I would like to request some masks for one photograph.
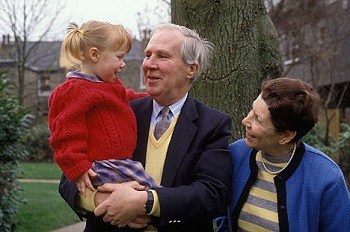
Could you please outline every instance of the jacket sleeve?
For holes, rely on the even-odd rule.
[[[80,212],[78,207],[76,207],[75,203],[78,192],[78,190],[75,184],[71,182],[70,183],[64,175],[62,175],[59,185],[59,192],[61,196],[75,213],[76,213],[78,217],[82,220],[82,219],[84,215]]]
[[[344,178],[340,169],[339,170],[337,177],[331,185],[327,188],[322,197],[321,202],[322,200],[320,211],[320,216],[319,231],[348,231],[350,227],[350,196]]]
[[[48,119],[51,135],[49,140],[50,144],[54,151],[54,158],[56,162],[62,170],[69,181],[74,181],[84,173],[91,167],[91,163],[88,161],[86,153],[87,149],[88,132],[86,122],[86,115],[91,105],[88,98],[88,94],[83,91],[84,89],[78,86],[72,86],[69,88],[59,87],[51,94],[49,101],[49,117]]]
[[[195,157],[190,163],[184,163],[181,165],[192,165],[193,169],[190,175],[186,177],[191,182],[187,185],[181,185],[177,187],[167,187],[155,189],[159,197],[160,207],[160,217],[159,226],[166,226],[175,222],[180,224],[184,223],[188,225],[199,225],[205,221],[210,221],[221,215],[225,215],[231,194],[231,176],[230,153],[228,147],[228,139],[230,138],[231,120],[229,116],[225,115],[217,120],[212,120],[206,127],[211,129],[205,132],[204,136],[198,136],[194,138],[197,146],[193,152],[186,154],[186,158]]]

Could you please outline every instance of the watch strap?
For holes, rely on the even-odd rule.
[[[152,192],[151,191],[147,191],[147,201],[145,205],[146,213],[147,214],[149,214],[152,210],[154,203],[154,197]]]

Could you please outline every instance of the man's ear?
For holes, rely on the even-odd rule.
[[[189,71],[188,69],[187,78],[193,79],[193,75],[194,77],[195,75],[198,71],[199,66],[198,63],[194,63],[196,64],[192,64],[188,65]]]
[[[280,144],[283,145],[288,143],[292,140],[293,140],[297,133],[295,132],[297,131],[284,131],[286,132],[282,132],[281,137],[279,141]]]
[[[94,62],[98,62],[100,56],[98,48],[94,47],[90,48],[88,52],[89,54],[89,58]]]

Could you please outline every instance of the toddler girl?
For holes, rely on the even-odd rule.
[[[133,36],[122,26],[99,21],[88,21],[79,28],[74,24],[70,24],[67,35],[62,44],[60,61],[60,65],[70,70],[77,69],[68,73],[66,81],[54,90],[49,99],[49,126],[51,133],[49,141],[51,146],[55,152],[54,157],[56,162],[62,170],[69,181],[75,182],[81,194],[85,196],[87,187],[93,191],[95,187],[105,183],[115,183],[135,180],[150,189],[156,185],[153,179],[146,174],[141,163],[130,160],[136,145],[136,120],[128,101],[148,95],[141,93],[136,93],[132,90],[126,90],[117,76],[125,66],[123,59],[130,50]]]

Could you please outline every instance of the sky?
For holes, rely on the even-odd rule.
[[[105,21],[115,24],[120,24],[130,29],[135,37],[139,38],[139,27],[140,21],[142,26],[152,29],[156,25],[170,21],[170,5],[163,2],[166,0],[67,0],[63,1],[59,0],[48,0],[48,4],[45,9],[40,15],[44,18],[43,22],[37,24],[29,23],[27,25],[31,30],[27,39],[34,41],[38,39],[49,26],[49,34],[43,40],[62,40],[66,34],[67,25],[71,22],[77,23],[79,27],[84,22],[91,20]],[[17,27],[22,28],[24,16],[23,5],[26,1],[27,22],[30,22],[29,17],[33,19],[39,14],[43,0],[15,0],[9,2],[14,4]],[[0,9],[0,34],[8,34],[12,35],[10,28],[10,21],[6,13]],[[60,12],[59,17],[52,23],[50,23],[55,12]],[[21,36],[24,29],[17,29]],[[63,3],[65,3],[63,10],[59,10]],[[5,6],[2,1],[0,6]],[[6,6],[4,10],[10,10]]]
[[[80,26],[84,22],[90,20],[98,20],[121,24],[130,29],[131,29],[134,35],[138,34],[137,19],[137,13],[142,12],[144,23],[148,24],[152,27],[157,24],[170,20],[168,16],[157,16],[161,9],[165,9],[161,0],[66,0],[66,8],[64,14],[61,18],[67,22],[66,25],[70,22],[76,22]]]

